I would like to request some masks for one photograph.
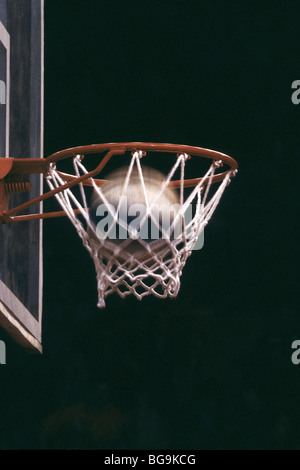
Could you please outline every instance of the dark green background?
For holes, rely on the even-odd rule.
[[[300,337],[297,267],[298,263],[298,197],[300,107],[291,103],[291,83],[300,78],[300,2],[238,1],[69,1],[53,2],[46,0],[45,83],[45,155],[70,146],[117,141],[153,141],[191,144],[223,151],[239,160],[240,172],[226,192],[206,231],[203,251],[193,253],[183,272],[182,287],[176,300],[145,299],[140,303],[135,298],[124,300],[109,296],[106,310],[98,311],[94,267],[68,220],[45,221],[45,261],[43,338],[44,356],[28,356],[1,331],[1,338],[7,342],[7,366],[1,366],[0,448],[211,449],[299,449],[300,429],[299,417],[300,367],[291,363],[291,343]]]

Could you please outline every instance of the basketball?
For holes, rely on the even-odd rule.
[[[94,227],[95,235],[102,240],[101,244],[104,256],[111,257],[118,246],[130,237],[132,239],[124,245],[124,249],[118,256],[122,261],[132,254],[139,261],[143,260],[148,256],[147,243],[156,254],[162,253],[168,245],[165,239],[167,235],[172,236],[172,223],[180,208],[178,192],[167,186],[163,189],[163,184],[166,178],[161,172],[149,167],[142,167],[143,183],[136,167],[134,167],[125,186],[128,168],[122,168],[108,175],[107,181],[101,188],[101,194],[94,190],[91,202],[90,217]],[[118,211],[118,220],[116,223],[110,213]],[[151,208],[151,216],[147,215],[147,209]],[[141,238],[145,242],[140,242]]]

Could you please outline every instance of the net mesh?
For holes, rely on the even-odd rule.
[[[59,203],[71,221],[94,262],[96,270],[99,308],[105,307],[105,298],[110,294],[117,293],[122,297],[133,294],[140,300],[145,296],[152,294],[161,298],[177,296],[180,286],[180,279],[184,265],[199,241],[204,229],[215,210],[226,187],[229,183],[233,171],[228,171],[215,192],[210,193],[213,178],[218,167],[222,165],[222,161],[213,161],[207,172],[186,198],[184,184],[186,162],[190,156],[184,153],[179,154],[175,163],[162,184],[154,199],[149,201],[141,163],[143,152],[137,151],[132,154],[131,161],[123,184],[122,195],[126,194],[133,170],[137,173],[144,197],[146,208],[144,219],[150,220],[160,231],[161,239],[150,241],[137,236],[136,230],[127,225],[128,237],[124,240],[110,241],[110,232],[116,224],[123,224],[120,220],[120,205],[110,211],[111,223],[108,231],[100,237],[88,207],[88,198],[86,192],[86,186],[81,182],[70,188],[63,189],[55,195]],[[173,229],[180,220],[180,233],[175,236],[170,236],[172,230],[166,233],[165,228],[161,226],[153,210],[166,190],[176,171],[180,171],[179,209],[172,223]],[[67,182],[62,173],[57,170],[55,164],[51,164],[48,175],[46,179],[50,189],[63,187]],[[82,157],[78,155],[72,159],[76,177],[87,175],[88,171],[82,161]],[[91,184],[95,193],[110,207],[104,192],[92,177]],[[190,210],[193,206],[193,216]]]

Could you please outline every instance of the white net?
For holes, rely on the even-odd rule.
[[[158,190],[154,199],[149,202],[141,161],[144,152],[137,151],[132,154],[131,161],[124,181],[122,195],[126,194],[132,172],[135,171],[144,197],[146,209],[143,217],[159,229],[160,238],[156,240],[145,239],[138,236],[136,229],[129,226],[125,227],[129,235],[126,239],[110,240],[110,234],[115,225],[124,223],[120,219],[120,204],[113,209],[109,209],[112,223],[106,233],[100,236],[94,221],[91,216],[88,204],[89,199],[86,193],[86,186],[81,182],[70,188],[63,189],[55,195],[61,206],[71,221],[94,262],[97,276],[98,300],[98,307],[102,309],[105,305],[105,298],[110,294],[116,292],[122,297],[132,294],[141,300],[145,296],[151,294],[161,298],[177,296],[180,286],[180,279],[184,265],[199,241],[204,229],[216,208],[225,189],[233,175],[233,171],[228,171],[216,190],[209,196],[213,178],[218,167],[222,165],[222,161],[213,161],[205,175],[191,191],[185,199],[184,183],[186,162],[189,157],[185,152],[178,155],[176,162]],[[176,171],[180,171],[179,207],[170,230],[166,231],[154,213],[154,209],[166,191]],[[51,164],[47,180],[50,190],[64,186],[67,182],[62,173],[57,170],[55,164]],[[82,157],[78,155],[73,160],[76,177],[87,175],[88,171],[82,163]],[[91,183],[95,194],[110,207],[104,191],[92,178]],[[181,230],[174,235],[175,226],[180,226]],[[191,216],[191,206],[193,211]]]

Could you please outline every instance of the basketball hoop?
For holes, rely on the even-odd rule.
[[[66,214],[72,223],[94,262],[97,276],[98,300],[98,307],[104,308],[107,295],[117,292],[122,298],[133,293],[139,300],[150,294],[160,298],[176,297],[179,290],[182,271],[200,236],[213,214],[223,194],[231,179],[237,172],[238,165],[234,159],[222,153],[202,148],[181,145],[146,143],[113,143],[72,148],[54,154],[41,161],[39,170],[35,160],[36,171],[45,174],[50,191],[42,196],[11,210],[6,210],[2,215],[2,222],[27,220],[34,218],[54,217]],[[146,202],[146,218],[153,220],[153,208],[155,204],[169,188],[177,188],[179,195],[179,210],[176,217],[183,221],[181,234],[175,237],[165,237],[162,244],[160,239],[150,242],[141,238],[130,237],[115,244],[110,242],[107,237],[100,239],[90,214],[87,193],[89,187],[105,202],[105,193],[102,188],[106,181],[97,178],[100,173],[113,155],[120,155],[130,153],[130,162],[124,184],[124,191],[134,168]],[[143,157],[153,152],[172,153],[176,158],[156,195],[156,198],[149,203],[143,170]],[[33,204],[54,195],[62,208],[62,213],[40,214],[25,216],[14,215]],[[202,157],[212,160],[204,176],[192,179],[185,179],[186,168],[191,157]],[[84,163],[86,156],[106,152],[94,170],[89,171]],[[58,170],[58,161],[72,157],[74,174],[64,173]],[[119,222],[119,206],[111,215],[114,223]],[[188,209],[192,204],[194,208],[193,216],[187,221],[186,216]],[[229,166],[225,171],[219,172],[223,165]],[[219,184],[213,193],[211,189],[213,184]],[[185,194],[185,188],[191,188],[189,195]],[[174,180],[176,173],[180,173],[180,179]],[[24,159],[24,168],[30,172]]]
[[[132,294],[141,300],[145,296],[151,294],[161,298],[177,296],[180,286],[180,279],[183,268],[197,241],[217,206],[223,193],[231,178],[236,172],[235,162],[229,157],[218,153],[205,150],[179,146],[147,144],[127,144],[118,148],[123,152],[123,149],[132,153],[131,162],[128,168],[127,180],[133,169],[137,169],[141,186],[146,191],[143,177],[142,162],[148,150],[154,151],[176,152],[177,158],[156,196],[156,201],[147,207],[147,217],[153,217],[152,210],[154,205],[161,197],[168,186],[178,188],[180,195],[180,212],[179,217],[184,218],[186,211],[190,204],[195,203],[196,209],[194,216],[185,227],[180,237],[165,239],[160,250],[159,246],[160,240],[150,243],[140,239],[138,241],[128,238],[111,247],[110,256],[104,255],[110,242],[105,237],[102,241],[96,236],[95,227],[90,218],[85,191],[85,186],[90,184],[103,201],[105,197],[101,188],[103,181],[90,178],[79,183],[80,193],[80,199],[74,196],[72,189],[68,188],[57,193],[56,197],[65,212],[75,227],[86,248],[89,252],[94,262],[97,276],[98,296],[98,304],[100,308],[105,306],[105,299],[109,294],[116,292],[122,297]],[[51,190],[62,187],[68,182],[78,180],[89,173],[83,164],[82,151],[76,154],[73,159],[75,177],[58,172],[54,163],[50,165],[49,174],[46,179]],[[184,179],[187,160],[193,155],[209,156],[213,161],[205,175],[201,178],[190,180]],[[231,164],[231,169],[221,174],[216,174],[217,169],[222,166],[223,162]],[[213,182],[221,183],[211,199],[207,198]],[[184,187],[195,187],[185,201],[184,197]],[[143,249],[144,255],[143,259],[136,254],[140,252],[136,247],[137,242],[139,248]],[[176,170],[180,170],[180,180],[173,180]],[[80,222],[76,208],[83,217],[85,223]],[[113,215],[117,224],[118,210]],[[85,154],[95,148],[91,147],[85,150]],[[134,242],[135,250],[129,249]]]

